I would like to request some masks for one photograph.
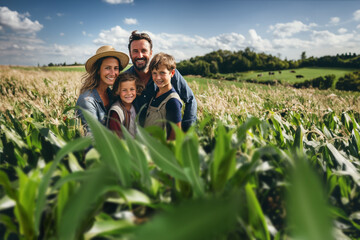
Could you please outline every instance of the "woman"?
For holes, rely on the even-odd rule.
[[[77,101],[76,105],[88,111],[104,125],[106,124],[106,119],[107,113],[113,101],[113,97],[109,86],[112,86],[120,72],[122,70],[128,65],[129,57],[124,53],[117,51],[112,46],[102,46],[97,50],[95,55],[88,59],[85,66],[87,72],[83,78],[83,84],[80,90],[80,95]],[[91,132],[80,109],[77,114],[81,119],[85,131],[85,135],[87,135]]]

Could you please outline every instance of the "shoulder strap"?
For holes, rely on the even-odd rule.
[[[179,96],[176,92],[173,92],[169,94],[160,104],[158,108],[160,109],[165,104],[172,98],[176,98],[177,99],[181,102],[181,100]]]
[[[116,101],[111,107],[109,110],[108,115],[107,122],[106,126],[108,126],[110,118],[110,115],[111,111],[115,111],[118,115],[120,119],[120,123],[123,123],[125,119],[125,117],[124,110],[123,110],[119,101]]]

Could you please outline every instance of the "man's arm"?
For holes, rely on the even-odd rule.
[[[171,80],[172,85],[177,93],[178,93],[181,99],[185,104],[184,117],[183,115],[182,126],[183,131],[187,131],[191,125],[195,122],[197,118],[196,113],[197,115],[197,103],[194,95],[192,91],[188,85],[186,81],[177,69],[175,69],[175,73]]]

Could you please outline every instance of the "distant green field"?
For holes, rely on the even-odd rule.
[[[350,69],[346,68],[342,69],[338,68],[320,68],[302,68],[296,69],[282,70],[281,73],[278,71],[272,71],[275,75],[269,75],[269,71],[263,72],[256,72],[254,71],[242,73],[241,79],[245,80],[248,79],[254,79],[259,81],[264,80],[262,81],[271,80],[281,80],[282,83],[286,82],[292,84],[298,82],[302,82],[306,80],[310,80],[318,77],[333,74],[336,76],[336,80],[341,77],[350,72],[359,71],[359,69]],[[296,78],[296,75],[303,75],[305,78]],[[295,73],[290,72],[295,70]],[[257,75],[262,74],[262,77]]]
[[[58,71],[75,72],[85,72],[85,66],[83,65],[79,66],[58,66],[46,67],[42,67],[40,68],[46,71]]]

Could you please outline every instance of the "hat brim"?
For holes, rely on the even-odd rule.
[[[85,64],[85,68],[88,73],[90,73],[91,69],[91,68],[96,61],[101,58],[106,57],[115,57],[119,59],[122,69],[123,69],[128,65],[129,61],[129,57],[124,53],[116,51],[105,51],[107,52],[100,53],[95,55],[88,59],[86,63]]]

